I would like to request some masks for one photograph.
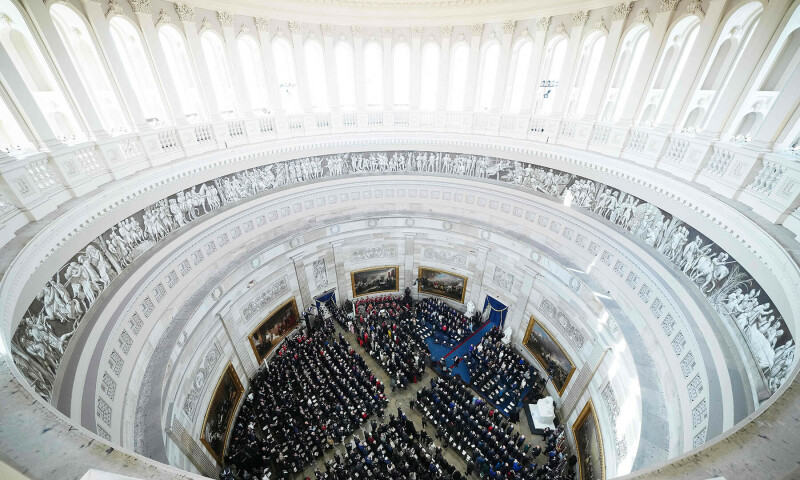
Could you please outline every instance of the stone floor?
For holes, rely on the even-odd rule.
[[[385,394],[389,401],[385,416],[388,422],[388,414],[396,414],[398,407],[402,407],[404,413],[414,424],[418,431],[422,430],[422,418],[419,412],[409,407],[409,400],[416,396],[417,391],[429,384],[430,379],[436,374],[428,367],[420,382],[413,384],[409,384],[405,390],[390,391],[390,378],[379,363],[369,355],[365,349],[359,345],[355,335],[350,333],[336,325],[336,334],[342,333],[351,346],[364,358],[370,370],[387,386]],[[314,479],[314,469],[318,468],[324,472],[324,462],[332,458],[337,451],[343,457],[345,453],[344,444],[337,444],[334,448],[326,451],[324,455],[318,457],[315,463],[307,466],[303,471],[294,476],[298,479],[303,479],[307,477]],[[443,448],[443,456],[447,461],[463,474],[466,470],[466,461],[453,448]],[[533,436],[526,417],[523,413],[517,427],[530,443],[544,447],[541,436]],[[370,419],[354,432],[363,440],[369,428]],[[430,422],[425,430],[437,446],[442,446],[435,438],[435,429]],[[346,438],[345,442],[349,442],[352,438],[352,434]]]

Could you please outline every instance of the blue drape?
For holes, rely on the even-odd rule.
[[[336,302],[335,290],[333,289],[329,291],[322,294],[315,298],[315,302],[317,307],[330,301]]]
[[[487,294],[483,310],[485,315],[488,308],[488,318],[484,318],[502,327],[504,324],[508,311],[508,307]]]

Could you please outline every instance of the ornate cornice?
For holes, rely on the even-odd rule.
[[[579,11],[574,13],[572,19],[574,27],[583,27],[587,24],[589,17],[588,11]]]
[[[503,23],[504,33],[506,34],[513,34],[517,22],[516,21],[512,21],[510,20]]]
[[[226,11],[217,11],[216,14],[219,22],[222,27],[231,27],[233,20],[233,16],[230,12]]]
[[[477,23],[479,24],[474,24],[470,26],[470,30],[473,36],[479,36],[483,33],[484,25],[481,23]]]
[[[151,14],[151,0],[128,0],[134,13],[138,13]]]
[[[675,10],[680,0],[660,0],[659,5],[659,13],[671,12]]]
[[[187,3],[180,3],[175,5],[175,9],[177,14],[180,21],[185,22],[190,22],[194,21],[195,10],[193,6]]]
[[[546,31],[548,30],[550,25],[551,25],[551,17],[547,16],[549,17],[542,17],[537,20],[536,29],[538,31]]]
[[[612,12],[612,21],[624,21],[627,17],[631,11],[632,3],[624,2],[613,7]]]
[[[254,23],[258,31],[267,31],[269,24],[269,19],[264,17],[255,17],[254,19]]]

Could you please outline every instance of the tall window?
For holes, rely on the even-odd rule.
[[[155,78],[151,64],[138,31],[132,23],[123,16],[115,16],[110,20],[109,25],[114,44],[123,62],[126,74],[133,86],[140,107],[148,122],[154,124],[166,123],[168,119],[161,92]]]
[[[315,40],[307,40],[304,45],[305,59],[311,105],[316,109],[323,109],[328,107],[327,88],[324,50],[321,44]]]
[[[47,121],[55,136],[64,141],[74,141],[83,137],[80,126],[75,117],[63,92],[58,85],[20,11],[9,0],[0,0],[0,9],[3,19],[0,23],[0,42],[10,57],[15,69],[19,73]]]
[[[100,117],[104,127],[108,132],[115,133],[127,131],[129,124],[96,49],[85,23],[73,9],[63,4],[56,3],[50,8],[50,13],[60,37],[94,105],[95,110]]]
[[[158,31],[160,43],[164,51],[172,80],[177,91],[183,113],[188,119],[199,119],[205,114],[201,101],[201,97],[191,61],[183,37],[175,27],[167,24],[160,27]]]
[[[256,41],[249,35],[241,34],[237,39],[237,46],[240,65],[251,106],[253,110],[268,110],[268,102],[265,73],[261,59],[260,49]]]
[[[465,97],[466,79],[468,70],[469,58],[469,45],[464,41],[459,41],[451,48],[451,59],[449,81],[447,92],[448,96],[447,103],[447,109],[450,111],[462,111]]]
[[[545,66],[543,71],[542,80],[538,88],[538,97],[536,100],[536,113],[545,115],[551,113],[553,106],[553,101],[555,94],[557,88],[568,88],[568,85],[562,85],[561,76],[565,59],[568,40],[563,36],[558,36],[550,42],[545,55]]]
[[[586,109],[592,89],[596,80],[597,74],[606,40],[606,35],[598,31],[596,31],[588,35],[582,46],[580,59],[576,73],[569,104],[567,110],[568,116],[581,118],[585,113]]]
[[[16,119],[6,105],[4,99],[0,98],[0,152],[12,153],[29,150],[31,146],[30,142],[20,127]]]
[[[510,75],[511,87],[507,96],[507,112],[515,114],[520,112],[526,85],[528,81],[531,54],[533,45],[531,41],[526,40],[517,44],[514,50],[511,64],[513,69]]]
[[[689,16],[678,22],[667,36],[668,42],[663,54],[659,60],[655,75],[647,95],[647,103],[640,116],[640,123],[651,124],[658,122],[669,104],[678,80],[680,78],[699,30],[700,20],[695,16]]]
[[[378,42],[370,41],[364,49],[365,85],[365,94],[367,106],[370,107],[381,106],[383,103],[383,75],[382,50]]]
[[[436,42],[430,41],[423,46],[421,56],[420,95],[420,109],[424,111],[434,111],[437,107],[438,81],[439,73],[440,47]]]
[[[297,90],[297,84],[294,67],[294,61],[291,48],[288,42],[282,37],[278,37],[272,40],[272,45],[275,67],[283,108],[290,113],[296,113],[301,110]]]
[[[477,106],[479,111],[487,111],[491,109],[493,100],[497,74],[497,69],[499,61],[500,45],[498,42],[493,42],[484,48],[479,75],[478,105]]]
[[[400,42],[394,46],[393,57],[393,70],[394,80],[393,84],[394,92],[394,101],[396,107],[407,108],[410,103],[410,97],[411,53],[408,44],[404,42]]]
[[[340,41],[336,46],[334,50],[336,61],[336,66],[339,94],[339,98],[341,107],[347,109],[354,108],[356,104],[355,91],[355,78],[354,55],[352,46],[344,41]]]
[[[612,83],[606,98],[601,119],[605,121],[612,121],[617,120],[627,97],[624,92],[628,92],[636,79],[636,72],[641,62],[644,49],[650,34],[648,28],[643,25],[638,25],[630,30],[623,40],[621,53],[618,57],[612,78]]]
[[[232,80],[228,66],[228,62],[224,44],[219,36],[214,31],[206,31],[200,36],[202,48],[211,79],[216,99],[218,110],[221,112],[232,112],[236,110],[235,92]]]

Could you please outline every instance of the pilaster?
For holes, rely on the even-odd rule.
[[[242,65],[239,56],[239,50],[237,46],[236,36],[232,24],[232,17],[230,13],[226,12],[218,12],[218,16],[222,25],[223,37],[229,62],[229,69],[233,77],[234,88],[236,93],[238,110],[245,116],[249,117],[253,115],[253,107],[245,81],[244,75],[239,68],[233,67]]]
[[[463,111],[467,112],[471,112],[475,103],[476,86],[478,81],[477,77],[478,65],[481,55],[480,46],[481,48],[481,40],[483,29],[483,24],[475,24],[470,27],[471,36],[470,37],[470,50],[469,61],[465,84],[465,98],[463,104]]]
[[[295,74],[298,85],[298,90],[299,98],[303,111],[307,113],[312,112],[312,107],[310,103],[310,97],[304,51],[302,32],[302,25],[298,22],[294,21],[290,21],[288,26],[291,33],[292,45],[295,67]]]
[[[206,108],[211,120],[215,122],[221,120],[221,115],[209,71],[208,65],[206,64],[195,21],[187,19],[181,21],[187,42],[188,52],[191,58],[200,83],[199,87],[206,105]],[[137,12],[137,17],[143,14]]]
[[[508,71],[509,61],[513,44],[513,36],[516,25],[516,21],[507,21],[503,23],[504,33],[502,39],[501,51],[498,63],[497,73],[495,83],[495,90],[493,94],[491,110],[494,113],[501,113],[503,102],[508,81]]]
[[[441,37],[440,54],[439,71],[437,93],[437,111],[443,111],[447,109],[448,87],[450,80],[450,54],[451,38],[453,30],[453,26],[442,26],[440,29]]]

